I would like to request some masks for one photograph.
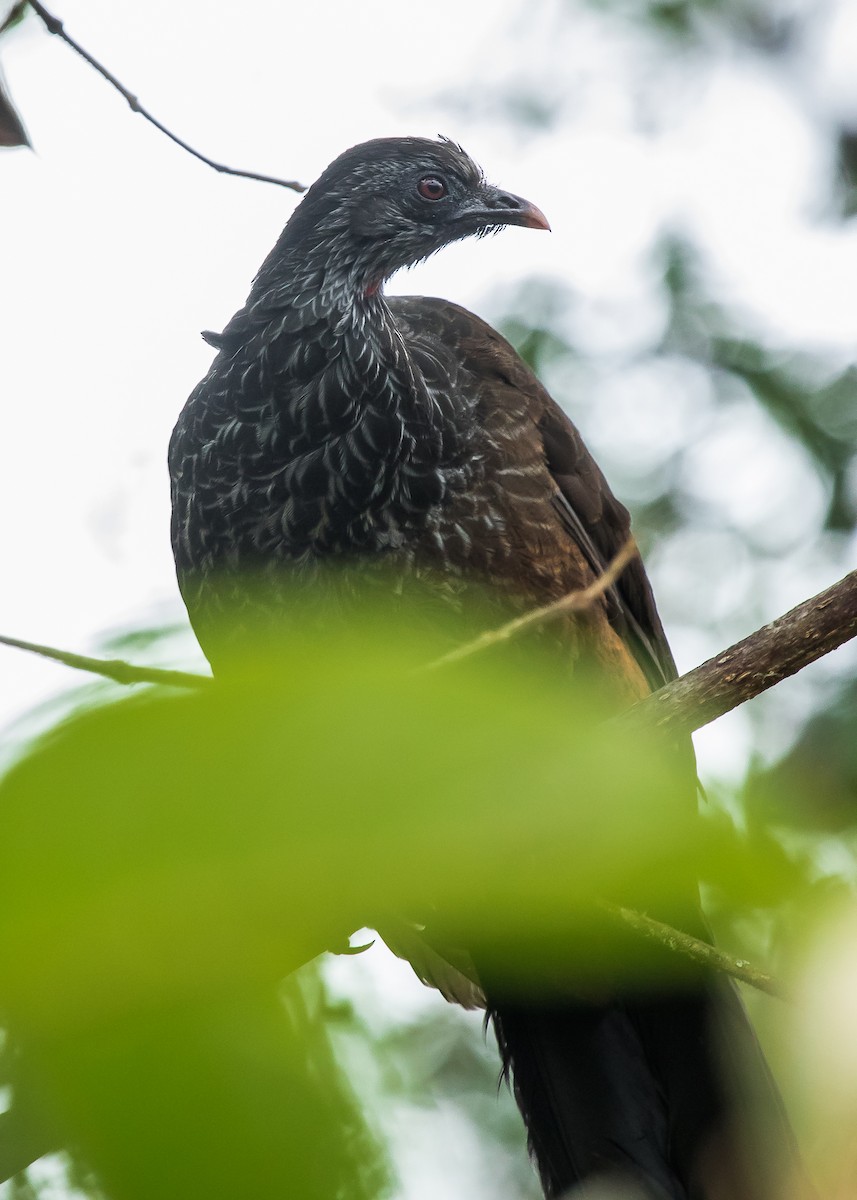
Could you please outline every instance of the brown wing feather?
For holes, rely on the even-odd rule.
[[[583,550],[594,570],[601,573],[626,541],[631,531],[630,514],[614,495],[573,423],[554,401],[550,400],[539,423],[549,470],[557,483],[558,495],[555,501],[561,519]],[[636,557],[629,564],[611,592],[611,618],[616,628],[630,645],[652,688],[657,688],[677,675],[676,666],[656,606],[652,589],[640,557]]]
[[[471,548],[468,566],[483,570],[495,586],[504,583],[537,605],[586,586],[598,577],[627,540],[630,532],[630,515],[615,497],[577,430],[507,340],[474,314],[450,302],[424,298],[400,298],[390,302],[397,320],[407,332],[409,347],[419,356],[421,345],[430,358],[419,365],[430,378],[433,364],[453,352],[459,373],[478,398],[478,421],[485,434],[486,482],[495,488],[494,502],[504,517],[503,542],[508,551],[507,560],[495,553],[490,562],[478,563]],[[627,676],[637,696],[675,676],[675,667],[642,562],[636,557],[590,618],[593,646],[610,670]]]

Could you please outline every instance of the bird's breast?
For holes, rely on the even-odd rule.
[[[441,524],[441,513],[451,496],[467,492],[469,456],[462,431],[450,428],[449,416],[432,397],[416,396],[412,370],[399,358],[384,366],[361,344],[357,350],[326,357],[323,368],[309,378],[302,368],[312,359],[302,338],[298,357],[283,355],[276,370],[270,354],[218,362],[189,402],[176,429],[171,450],[175,515],[174,534],[179,562],[198,572],[224,566],[237,571],[259,560],[301,563],[337,555],[411,554]]]

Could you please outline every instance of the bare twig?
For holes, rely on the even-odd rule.
[[[201,153],[175,134],[152,115],[140,102],[107,68],[87,51],[66,32],[62,21],[53,15],[37,0],[29,0],[30,6],[42,21],[49,33],[59,37],[103,77],[125,99],[132,111],[137,113],[182,149],[217,172],[276,185],[301,193],[306,190],[305,185],[295,181],[230,167],[214,160]]]
[[[210,677],[195,673],[133,665],[121,659],[101,659],[62,650],[52,647],[7,636],[0,634],[0,644],[27,651],[63,664],[72,668],[89,672],[108,678],[119,684],[128,685],[144,683],[157,684],[174,687],[196,689],[210,685],[212,681]]]
[[[806,601],[771,623],[634,705],[619,721],[641,722],[673,733],[690,732],[705,725],[799,671],[857,635],[857,574],[856,570],[825,591]]]
[[[783,999],[788,996],[783,985],[772,976],[755,967],[745,959],[736,959],[711,945],[662,922],[637,911],[606,902],[601,902],[600,907],[613,918],[626,925],[645,938],[656,942],[677,954],[730,976],[768,994]]]
[[[549,604],[530,611],[497,628],[484,632],[474,639],[456,648],[429,664],[430,669],[455,663],[483,650],[509,640],[534,626],[546,623],[568,613],[577,612],[587,609],[611,588],[627,565],[639,553],[635,541],[630,537],[601,575],[586,588],[572,592]]]

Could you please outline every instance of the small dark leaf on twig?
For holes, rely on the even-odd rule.
[[[7,148],[22,146],[32,146],[21,119],[8,93],[2,74],[0,72],[0,147]]]
[[[0,25],[0,36],[21,22],[29,6],[29,0],[20,0],[20,2],[15,4],[9,9],[7,14]]]

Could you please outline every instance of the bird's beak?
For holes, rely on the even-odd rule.
[[[545,216],[537,206],[521,197],[493,187],[486,187],[473,202],[462,214],[469,222],[477,221],[480,226],[501,225],[507,224],[550,231],[551,228]]]

